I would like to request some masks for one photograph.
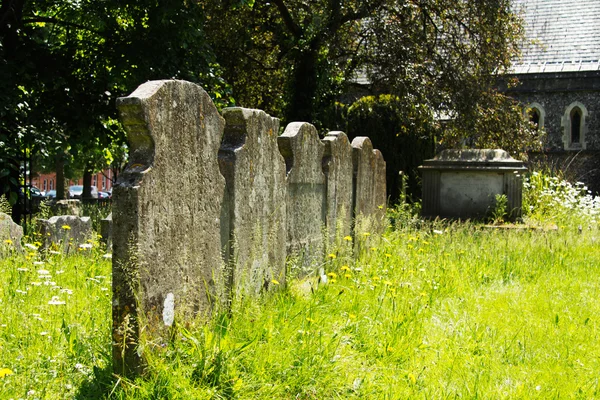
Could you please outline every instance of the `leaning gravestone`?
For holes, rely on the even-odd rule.
[[[336,132],[329,132],[322,141],[325,145],[325,149],[323,161],[323,169],[325,173],[327,181],[327,219],[326,223],[328,230],[330,242],[334,242],[335,238],[342,238],[351,234],[352,218],[353,175],[352,148],[346,134],[342,132],[334,131]]]
[[[12,219],[10,215],[0,212],[0,242],[7,248],[13,248],[19,251],[22,251],[21,240],[23,236],[23,228],[19,225],[15,223]]]
[[[206,317],[211,313],[214,303],[221,302],[223,295],[223,264],[221,256],[220,217],[225,181],[220,172],[217,157],[225,124],[207,93],[198,85],[182,81],[150,81],[137,88],[130,96],[118,99],[117,105],[128,135],[130,148],[129,163],[113,190],[113,365],[117,373],[130,375],[142,372],[144,365],[143,349],[137,346],[142,328],[145,336],[157,346],[164,342],[173,324],[177,321]]]
[[[288,125],[282,135],[278,137],[279,149],[285,160],[287,172],[287,244],[288,254],[300,255],[302,259],[302,267],[307,271],[317,262],[322,260],[323,254],[323,236],[322,229],[326,223],[326,198],[325,185],[326,181],[322,166],[322,161],[325,147],[320,141],[315,127],[309,123],[301,122],[293,122]]]
[[[285,279],[286,207],[286,171],[285,162],[278,149],[277,138],[279,127],[279,120],[271,117],[263,111],[241,108],[227,108],[222,111],[226,122],[224,136],[219,155],[219,163],[226,180],[226,192],[221,220],[223,232],[222,238],[228,265],[231,270],[230,282],[236,292],[251,293],[255,294],[269,287],[274,280],[283,283]]]
[[[522,161],[514,160],[505,150],[495,149],[465,149],[463,150],[445,150],[432,159],[424,161],[423,166],[419,167],[423,176],[423,197],[422,214],[426,217],[482,218],[489,214],[495,205],[496,195],[507,195],[507,210],[511,219],[520,218],[522,203],[522,174],[527,170]]]
[[[92,238],[92,226],[90,217],[81,217],[70,215],[54,216],[47,220],[43,219],[38,220],[38,229],[41,235],[42,249],[50,249],[55,246],[56,250],[60,250],[66,253],[76,250],[79,246]]]

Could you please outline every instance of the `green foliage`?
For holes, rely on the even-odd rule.
[[[509,217],[508,208],[508,197],[504,194],[496,194],[495,199],[495,203],[491,213],[491,218],[492,222],[496,224],[500,224],[506,221],[507,217]]]
[[[396,96],[391,95],[365,96],[349,106],[346,119],[348,135],[352,138],[359,136],[366,136],[370,138],[374,147],[381,151],[386,161],[386,180],[388,187],[388,193],[393,203],[399,198],[402,187],[399,172],[402,171],[408,178],[405,189],[410,197],[419,197],[419,174],[416,168],[422,164],[423,160],[434,156],[434,138],[436,127],[432,111],[424,104],[408,104]]]

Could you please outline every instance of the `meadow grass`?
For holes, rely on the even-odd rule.
[[[177,321],[167,346],[145,345],[149,362],[147,375],[131,380],[111,374],[110,260],[103,257],[104,249],[97,243],[70,256],[36,251],[30,245],[22,255],[5,248],[0,263],[0,399],[353,399],[431,399],[464,398],[507,399],[600,398],[600,302],[596,299],[600,289],[600,230],[593,218],[581,227],[581,219],[561,219],[557,230],[529,229],[493,229],[467,222],[419,221],[411,217],[408,224],[398,220],[382,237],[365,232],[338,240],[339,245],[329,249],[322,266],[327,277],[310,276],[277,285],[277,289],[259,298],[237,298],[229,311],[217,312],[210,322]]]

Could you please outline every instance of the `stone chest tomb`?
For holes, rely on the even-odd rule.
[[[474,218],[484,218],[495,207],[496,195],[507,195],[507,211],[511,219],[520,217],[522,201],[522,173],[527,170],[522,161],[514,160],[505,150],[473,149],[466,150],[444,150],[433,159],[425,160],[420,168],[423,179],[423,199],[422,212],[425,217]]]

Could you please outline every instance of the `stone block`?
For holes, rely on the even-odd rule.
[[[316,129],[313,125],[303,122],[293,122],[288,125],[282,135],[278,137],[279,149],[285,160],[287,173],[287,245],[288,255],[302,255],[303,267],[308,271],[317,263],[322,262],[324,245],[323,238],[323,229],[326,223],[326,179],[323,171],[322,162],[325,146],[320,140]]]
[[[80,216],[82,215],[81,204],[81,200],[75,199],[65,199],[63,200],[58,200],[52,203],[51,202],[51,206],[52,212],[58,215],[71,215]]]
[[[100,232],[101,240],[106,246],[108,251],[110,252],[112,247],[112,226],[113,228],[112,211],[108,216],[100,221]]]
[[[277,139],[279,120],[271,117],[263,111],[241,108],[226,108],[222,113],[226,121],[224,137],[219,154],[219,164],[226,181],[226,192],[221,220],[223,248],[230,273],[229,281],[235,293],[245,293],[256,294],[272,285],[273,279],[283,284],[285,280],[286,236],[286,172],[285,161],[278,148]]]
[[[352,148],[346,134],[342,132],[337,131],[333,132],[329,132],[322,141],[325,146],[323,162],[323,168],[326,178],[326,185],[327,213],[326,224],[330,242],[333,242],[336,238],[342,238],[351,234],[353,212],[352,208],[353,190],[353,175]]]
[[[80,217],[72,215],[64,215],[62,216],[54,216],[47,220],[43,219],[38,219],[38,230],[41,235],[42,249],[51,249],[55,247],[58,250],[68,253],[78,250],[79,245],[84,244],[91,239],[93,234],[91,220],[89,217]]]
[[[166,342],[172,325],[183,320],[205,319],[224,298],[224,269],[221,255],[220,216],[226,181],[219,171],[218,154],[225,123],[207,93],[198,85],[182,81],[151,81],[141,85],[131,95],[117,100],[120,117],[126,129],[130,148],[129,162],[113,190],[113,364],[116,373],[130,375],[142,372],[144,367],[144,353],[137,345],[142,328],[145,336],[156,345]]]
[[[0,212],[0,244],[6,249],[14,249],[18,251],[22,251],[21,241],[23,236],[23,228],[19,225],[15,223],[12,219],[10,215]]]
[[[424,217],[473,218],[483,218],[489,215],[494,208],[496,195],[506,195],[508,200],[507,209],[510,219],[521,217],[522,197],[522,174],[527,170],[522,161],[514,160],[505,150],[475,149],[464,150],[444,150],[433,159],[424,161],[423,165],[419,167],[423,176],[423,200],[422,213]]]

